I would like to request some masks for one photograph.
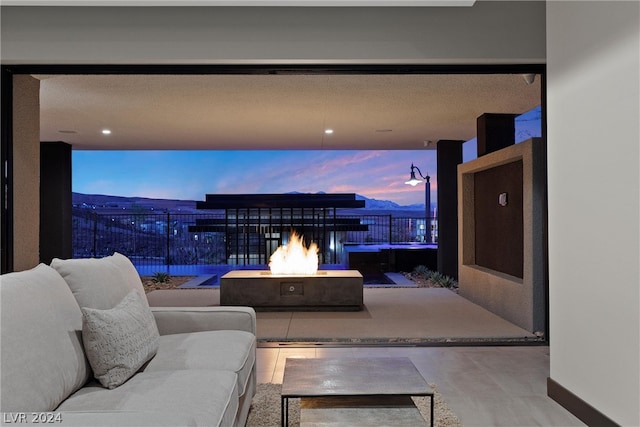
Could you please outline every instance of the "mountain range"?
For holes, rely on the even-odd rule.
[[[101,211],[119,212],[129,209],[135,209],[147,211],[155,211],[177,213],[198,213],[195,200],[156,199],[152,198],[86,194],[73,192],[72,197],[73,206],[77,208],[86,208]],[[360,209],[346,209],[340,211],[346,214],[363,214],[366,210],[366,214],[397,214],[402,213],[403,216],[424,215],[424,204],[400,205],[392,201],[374,199],[356,194],[356,200],[365,200],[365,207]],[[432,213],[435,206],[433,203],[430,210]]]

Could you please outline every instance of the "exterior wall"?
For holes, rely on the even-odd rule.
[[[546,327],[545,322],[545,261],[543,241],[545,216],[544,205],[545,186],[544,177],[544,148],[542,142],[538,137],[486,155],[458,166],[459,288],[460,295],[465,297],[530,332],[544,332]],[[476,265],[476,250],[475,173],[489,170],[495,167],[511,163],[516,161],[522,161],[522,228],[523,278],[517,277]],[[502,249],[493,247],[498,252]]]
[[[14,180],[13,197],[14,268],[17,271],[35,267],[39,262],[40,165],[39,104],[39,80],[26,75],[14,76],[14,89],[13,93],[14,103],[13,132],[14,136],[13,153]]]
[[[640,233],[640,3],[623,1],[551,1],[547,3],[548,101],[549,260],[550,312],[550,378],[619,425],[640,425]]]

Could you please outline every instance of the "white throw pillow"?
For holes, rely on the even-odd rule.
[[[121,302],[111,309],[104,310],[82,307],[83,319],[83,327],[82,332],[84,348],[95,377],[103,386],[112,389],[122,384],[132,376],[148,361],[157,353],[159,342],[159,333],[152,313],[148,306],[143,303],[143,297],[137,290],[132,290]]]
[[[53,259],[51,265],[65,280],[73,293],[80,307],[85,307],[99,309],[110,309],[116,306],[133,288],[144,294],[144,289],[139,275],[131,261],[125,256],[115,252],[113,255],[101,258],[75,259]],[[148,305],[145,298],[144,303]]]

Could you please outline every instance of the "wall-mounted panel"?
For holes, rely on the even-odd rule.
[[[477,265],[511,275],[519,278],[523,278],[523,163],[521,159],[513,162],[478,172],[474,174],[475,242],[475,257]]]

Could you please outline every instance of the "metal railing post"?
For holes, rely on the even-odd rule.
[[[170,214],[171,213],[167,212],[167,218],[166,229],[167,229],[166,236],[166,263],[167,271],[168,271],[170,263]]]
[[[93,230],[93,258],[97,257],[97,228],[98,214],[97,212],[93,212],[94,225]]]

